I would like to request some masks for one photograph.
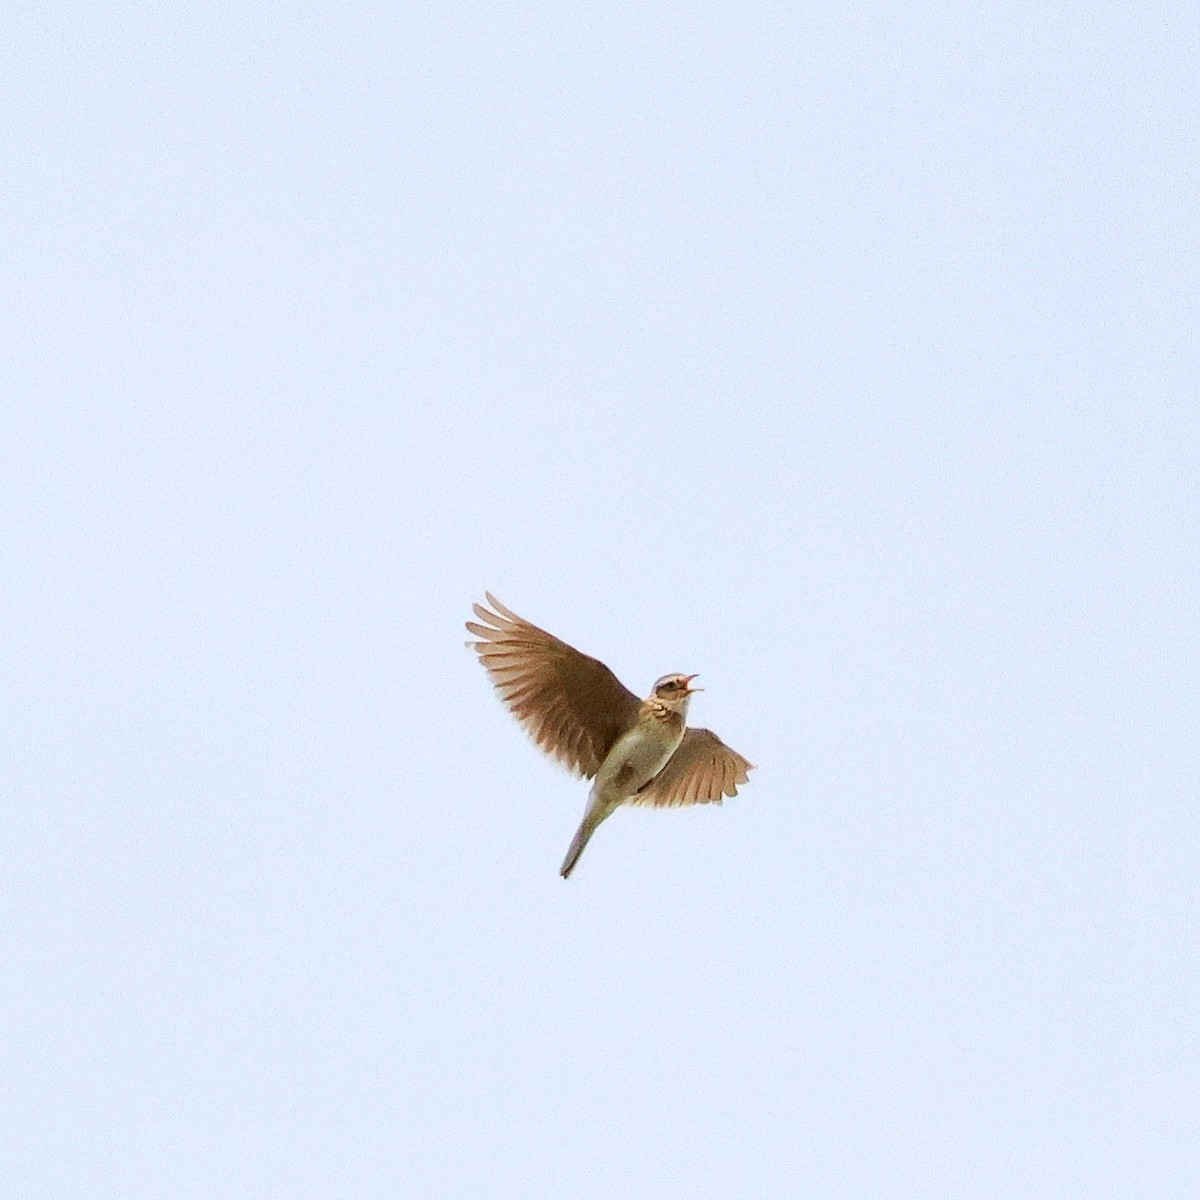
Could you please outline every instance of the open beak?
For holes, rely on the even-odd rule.
[[[691,680],[698,677],[698,673],[685,677],[685,683],[687,686],[687,694],[691,694],[695,692],[703,691],[703,688],[691,686]]]

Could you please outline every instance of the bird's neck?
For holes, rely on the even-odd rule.
[[[688,702],[686,698],[679,701],[666,702],[652,695],[641,703],[641,718],[657,721],[672,728],[681,729],[685,723]]]

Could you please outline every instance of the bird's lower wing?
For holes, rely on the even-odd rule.
[[[677,806],[704,803],[720,803],[723,797],[736,795],[738,785],[748,783],[748,773],[754,766],[749,761],[726,745],[710,730],[699,728],[689,728],[675,753],[660,773],[630,799],[629,803],[653,806]]]

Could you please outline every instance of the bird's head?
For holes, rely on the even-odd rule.
[[[691,686],[691,682],[697,675],[669,674],[658,679],[653,688],[652,697],[681,713],[686,712],[687,704],[691,694],[704,689]]]

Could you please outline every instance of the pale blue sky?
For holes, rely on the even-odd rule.
[[[12,5],[3,17],[4,376],[0,884],[0,1174],[16,1197],[1192,1197],[1200,1188],[1197,458],[1200,453],[1200,18],[1194,5],[734,5],[206,6]],[[484,589],[615,669],[639,693],[666,670],[703,673],[693,714],[759,765],[747,789],[721,808],[616,814],[566,884],[556,874],[587,790],[539,756],[491,693],[461,626]]]

